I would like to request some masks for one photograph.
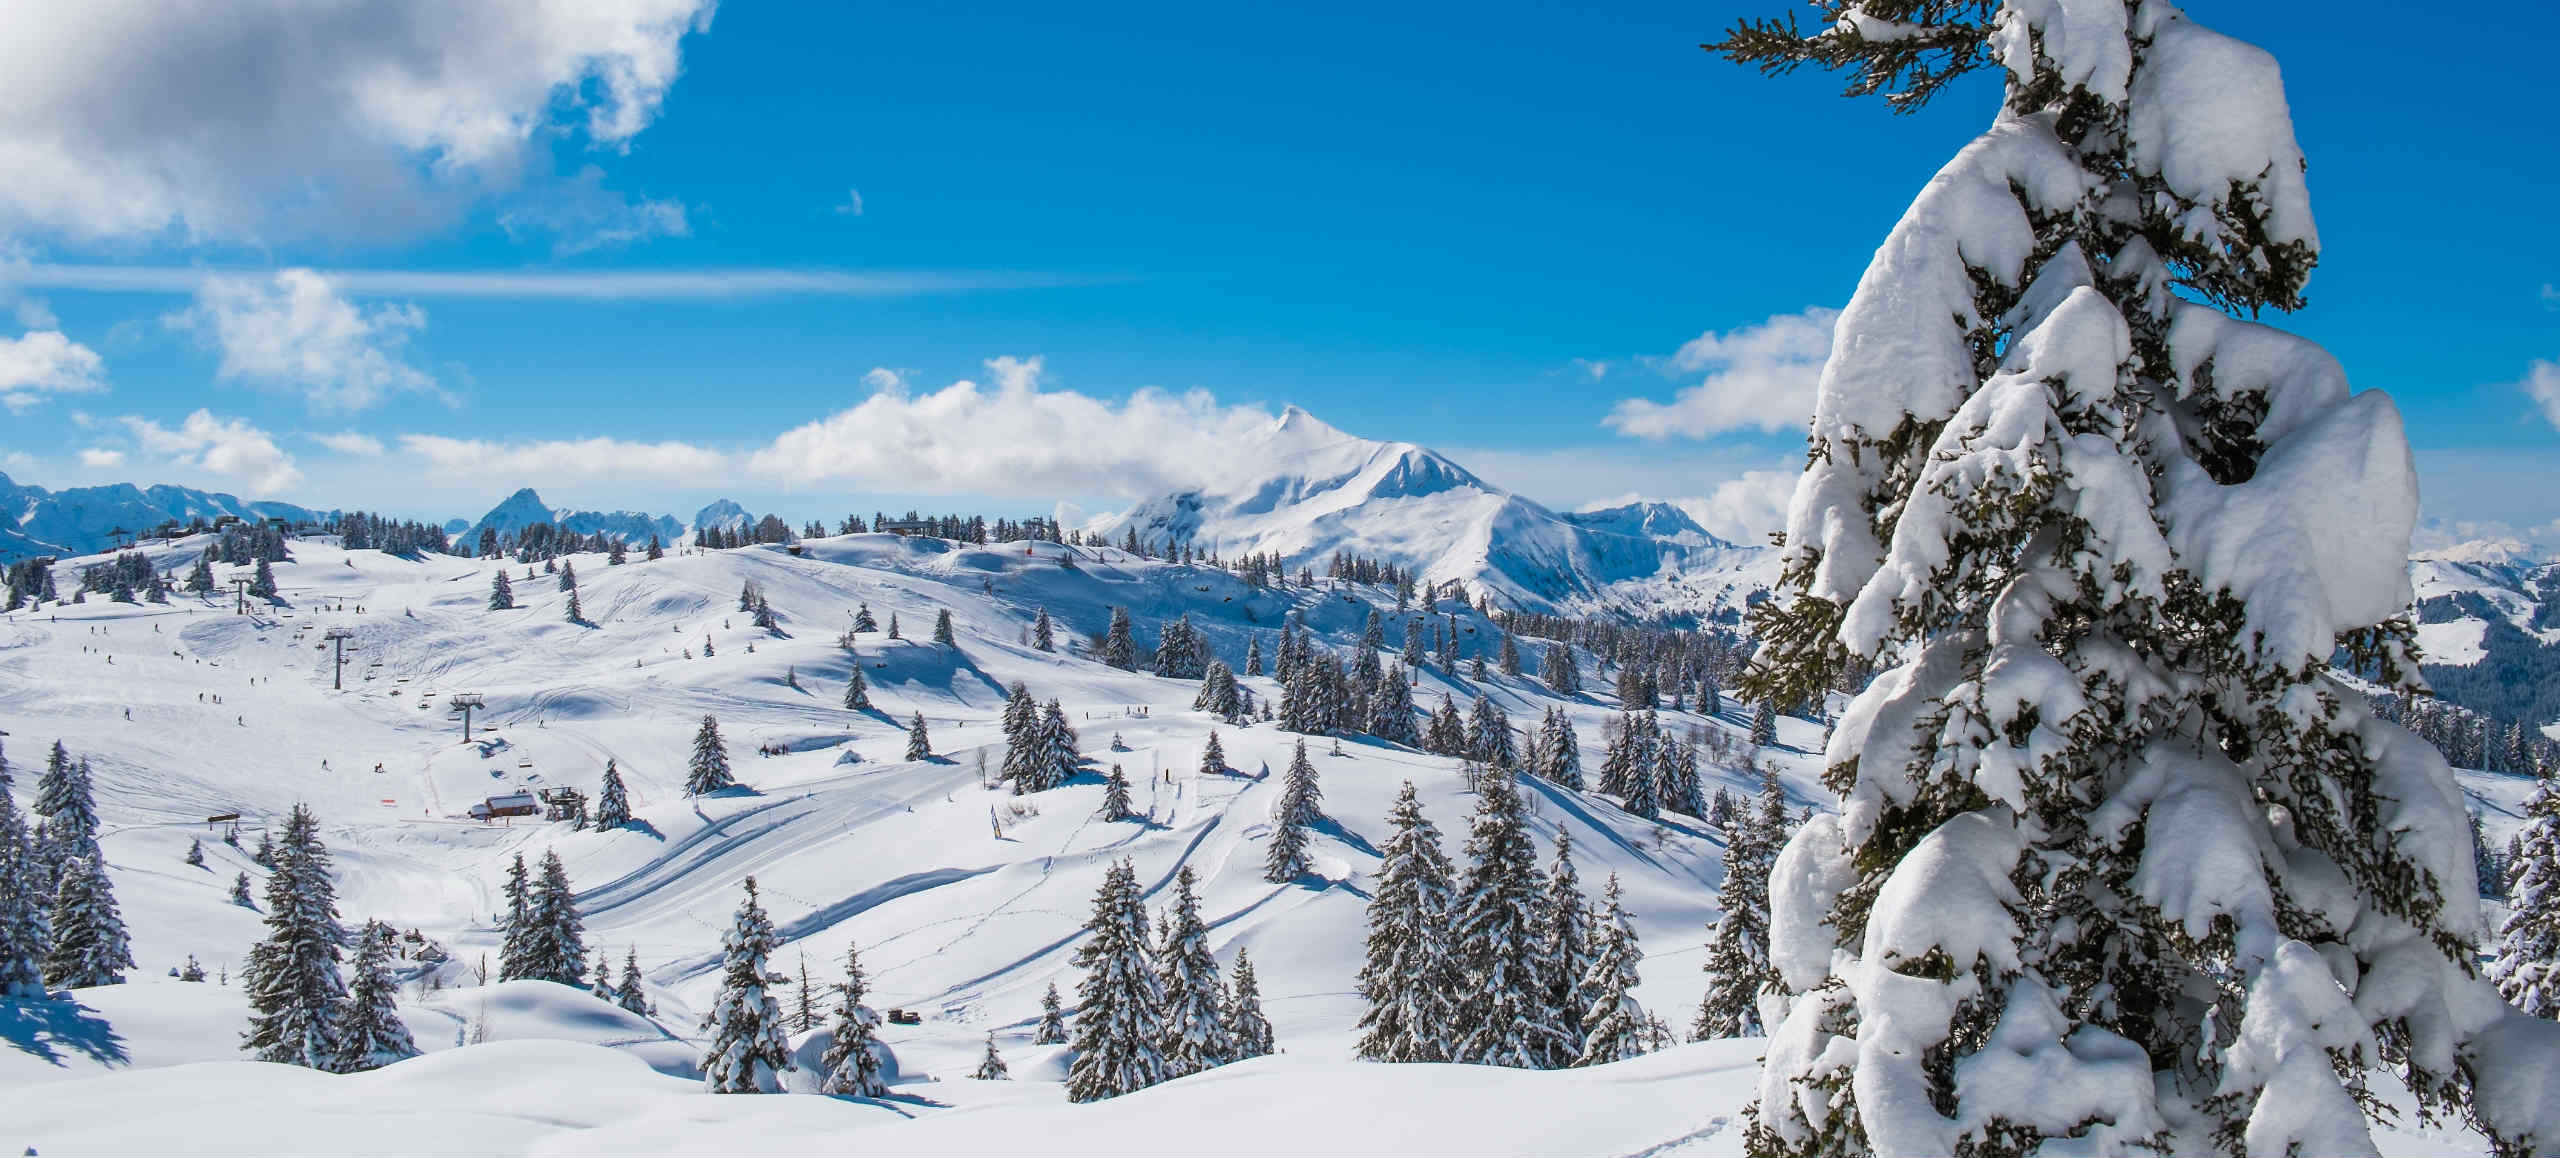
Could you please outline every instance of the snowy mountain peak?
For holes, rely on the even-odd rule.
[[[1736,544],[1717,538],[1676,505],[1657,501],[1638,501],[1618,506],[1568,513],[1561,517],[1578,525],[1601,531],[1704,547],[1733,548]]]
[[[500,503],[467,531],[467,538],[476,538],[482,528],[492,529],[502,536],[519,534],[527,527],[542,522],[582,536],[604,533],[635,543],[653,536],[667,542],[682,536],[683,526],[671,517],[636,511],[595,511],[553,508],[544,503],[536,491],[529,487],[519,489]]]
[[[731,500],[723,498],[710,503],[699,510],[692,521],[692,529],[697,533],[707,528],[716,527],[725,530],[739,530],[752,526],[754,519],[743,507]]]

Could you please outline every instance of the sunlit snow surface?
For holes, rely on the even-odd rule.
[[[1125,605],[1150,643],[1159,622],[1187,610],[1229,662],[1299,608],[1333,647],[1349,648],[1378,589],[1253,591],[1220,571],[1088,556],[1070,571],[1053,545],[973,547],[860,535],[809,542],[805,558],[761,548],[609,567],[600,555],[575,558],[590,627],[566,624],[552,578],[509,561],[520,610],[484,611],[493,563],[440,557],[412,561],[301,540],[277,574],[287,605],[240,618],[227,599],[68,607],[0,618],[0,723],[22,802],[53,739],[92,759],[112,874],[141,965],[127,986],[75,992],[76,1004],[0,1006],[0,1147],[41,1153],[673,1153],[764,1152],[1690,1154],[1737,1153],[1760,1042],[1700,1044],[1597,1070],[1554,1073],[1352,1063],[1363,903],[1396,786],[1412,778],[1456,854],[1471,804],[1454,761],[1358,740],[1311,743],[1325,798],[1313,879],[1278,887],[1260,879],[1269,815],[1294,736],[1265,725],[1219,731],[1234,774],[1197,772],[1210,718],[1187,710],[1198,684],[1114,671],[1067,653]],[[244,1011],[237,986],[182,984],[162,974],[193,953],[210,972],[234,970],[262,926],[225,896],[248,857],[216,840],[202,818],[230,811],[269,821],[300,800],[321,815],[349,924],[375,915],[449,947],[444,990],[403,1000],[424,1058],[344,1078],[237,1061]],[[1073,994],[1072,947],[1105,865],[1129,856],[1157,906],[1178,866],[1194,867],[1221,962],[1250,948],[1283,1053],[1103,1104],[1066,1104],[1061,1050],[1028,1044],[1045,986]],[[895,1096],[883,1102],[704,1096],[692,1075],[697,1012],[714,990],[717,938],[752,873],[786,942],[773,967],[831,981],[847,942],[859,943],[878,1005],[922,1010],[922,1026],[886,1027]],[[1541,853],[1557,828],[1570,832],[1586,889],[1617,872],[1646,951],[1640,1000],[1682,1030],[1705,984],[1697,969],[1722,849],[1696,822],[1632,818],[1601,796],[1533,791]],[[580,891],[590,950],[638,954],[660,1013],[653,1022],[543,983],[475,986],[507,860],[558,849]],[[1098,776],[1027,799],[980,787],[978,756],[998,764],[1001,690],[1016,679],[1063,703],[1090,761],[1128,768],[1145,823],[1096,820]],[[607,756],[617,760],[641,822],[612,834],[458,820],[470,802],[515,787],[594,786]],[[681,797],[682,759],[702,714],[719,716],[744,790],[696,801]],[[848,661],[834,640],[861,602],[908,638],[860,637],[875,713],[839,707]],[[1816,724],[1780,722],[1790,801],[1830,807],[1813,774]],[[1525,728],[1556,701],[1534,682],[1493,677],[1484,687]],[[1589,691],[1566,704],[1594,769],[1613,701]],[[734,607],[751,578],[783,615],[781,637],[756,629]],[[2479,1152],[2474,1137],[2388,1134],[2390,1153]],[[333,692],[321,631],[354,628],[344,692]],[[904,720],[923,711],[941,760],[904,764]],[[1017,1081],[967,1080],[991,1030]],[[487,697],[468,748],[444,701],[462,691]],[[1031,651],[1027,627],[1041,605],[1059,619],[1060,654]],[[150,546],[157,567],[185,572],[203,540]],[[958,650],[923,643],[940,608],[954,613]],[[1426,672],[1416,703],[1475,690]],[[1748,719],[1665,715],[1740,734]],[[1471,649],[1493,638],[1489,624],[1465,613]],[[206,867],[181,863],[192,837],[205,839]],[[1723,768],[1716,782],[1747,791],[1749,775]]]

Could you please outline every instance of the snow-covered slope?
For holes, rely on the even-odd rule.
[[[2443,699],[2501,719],[2523,720],[2536,727],[2560,721],[2560,563],[2539,563],[2491,545],[2465,544],[2447,550],[2421,553],[2410,563],[2424,673]]]
[[[232,495],[167,485],[141,486],[118,484],[50,491],[43,487],[18,484],[0,473],[0,563],[42,554],[71,555],[103,550],[116,540],[113,531],[142,532],[171,521],[183,524],[200,519],[208,522],[225,515],[251,519],[279,517],[303,522],[320,516],[307,508],[280,502],[246,502]]]
[[[1426,582],[1458,581],[1511,607],[1527,611],[1709,617],[1735,606],[1774,577],[1768,551],[1719,542],[1676,511],[1656,503],[1568,517],[1491,484],[1437,452],[1412,444],[1355,438],[1292,406],[1278,420],[1231,450],[1232,468],[1217,485],[1147,499],[1096,527],[1116,542],[1130,530],[1151,544],[1190,545],[1226,556],[1266,552],[1317,566],[1336,552],[1391,561],[1413,569]]]
[[[532,488],[521,488],[464,531],[463,542],[474,541],[483,529],[493,530],[502,536],[511,536],[536,523],[543,523],[581,535],[607,533],[637,544],[655,535],[662,543],[673,543],[684,534],[685,526],[670,516],[649,514],[638,511],[592,511],[549,507]]]

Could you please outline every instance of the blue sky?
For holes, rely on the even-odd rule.
[[[1763,79],[1695,48],[1752,5],[1329,5],[1246,12],[1175,6],[724,5],[706,18],[696,0],[602,0],[559,22],[465,0],[329,22],[293,5],[252,3],[217,36],[145,5],[30,17],[1,90],[0,160],[39,158],[0,178],[0,341],[0,467],[23,482],[169,481],[439,517],[475,513],[526,482],[555,502],[689,511],[720,494],[797,517],[914,503],[1041,511],[1057,499],[1100,510],[1191,469],[1182,435],[1297,403],[1348,431],[1438,446],[1493,480],[1562,506],[1630,494],[1696,499],[1747,531],[1795,461],[1800,393],[1821,329],[1919,183],[1992,115],[1991,79],[1977,77],[1913,118],[1843,99],[1825,74]],[[2190,13],[2282,60],[2327,252],[2307,310],[2284,323],[2330,346],[2359,387],[2389,389],[2406,411],[2435,516],[2538,526],[2559,513],[2560,464],[2560,366],[2560,310],[2547,66],[2560,38],[2535,21],[2480,39],[2409,36],[2397,7],[2197,4]],[[853,275],[786,293],[639,288],[661,273],[727,288],[741,269]],[[1707,385],[1704,416],[1637,430],[1607,422],[1615,407]],[[1053,407],[921,402],[958,379],[1072,395]],[[930,452],[844,455],[888,433]],[[776,440],[834,416],[785,454]]]

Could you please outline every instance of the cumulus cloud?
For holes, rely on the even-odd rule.
[[[1800,473],[1780,470],[1749,470],[1738,477],[1724,481],[1704,497],[1673,500],[1676,505],[1716,537],[1746,546],[1767,544],[1769,534],[1785,529],[1787,509]]]
[[[126,458],[122,451],[108,448],[93,448],[82,449],[78,454],[78,461],[82,467],[92,469],[114,469],[122,467]]]
[[[708,28],[716,0],[385,0],[331,5],[282,0],[173,5],[146,0],[85,0],[79,3],[13,5],[8,37],[0,38],[0,222],[91,240],[178,234],[191,239],[270,241],[286,235],[399,233],[443,221],[485,197],[515,189],[561,134],[605,150],[621,150],[656,117],[680,71],[683,38]]]
[[[502,442],[407,433],[397,440],[403,452],[420,465],[442,474],[511,478],[706,477],[730,467],[729,459],[720,452],[680,442],[639,443],[604,437],[569,440]]]
[[[358,432],[348,432],[316,434],[309,437],[325,447],[340,454],[363,457],[378,457],[385,453],[385,446],[380,440]]]
[[[1710,330],[1687,342],[1669,357],[1652,361],[1656,368],[1676,379],[1699,375],[1698,380],[1680,388],[1669,403],[1639,397],[1620,400],[1603,422],[1623,435],[1656,440],[1676,437],[1699,438],[1736,431],[1786,432],[1804,429],[1812,414],[1820,369],[1829,352],[1837,310],[1815,307],[1721,333]]]
[[[303,477],[292,459],[267,433],[242,420],[219,418],[204,409],[197,409],[174,430],[142,417],[128,416],[119,420],[143,452],[163,459],[172,467],[195,470],[244,485],[254,493],[273,494],[295,485]]]
[[[2537,359],[2531,363],[2527,374],[2519,385],[2537,405],[2545,419],[2556,429],[2560,429],[2560,362]]]
[[[315,410],[352,411],[369,408],[400,392],[435,390],[434,378],[401,359],[408,337],[425,326],[425,311],[410,303],[389,303],[362,308],[347,300],[327,278],[309,269],[282,269],[270,279],[221,278],[204,283],[190,308],[168,316],[169,325],[195,333],[219,351],[218,379],[303,395]]]
[[[0,404],[13,413],[24,413],[55,394],[100,392],[107,389],[102,358],[94,351],[56,330],[38,330],[13,338],[0,338]]]
[[[749,469],[792,486],[827,481],[912,493],[965,493],[1004,497],[1047,497],[1062,494],[1109,494],[1132,498],[1208,482],[1233,441],[1274,420],[1261,407],[1221,405],[1208,391],[1173,393],[1144,388],[1118,404],[1073,391],[1041,389],[1042,359],[1002,357],[985,362],[992,387],[965,379],[930,393],[914,394],[896,371],[876,370],[864,378],[877,392],[857,405],[786,432],[747,458]]]

